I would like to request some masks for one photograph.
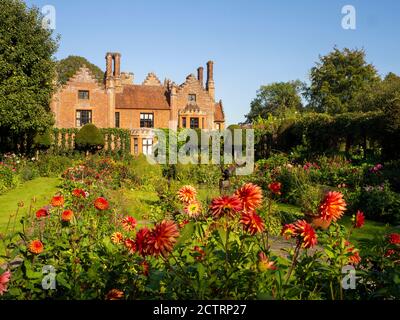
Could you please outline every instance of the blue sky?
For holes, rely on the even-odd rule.
[[[249,110],[249,105],[261,84],[299,79],[306,82],[310,69],[318,59],[318,55],[327,53],[334,47],[364,48],[367,53],[367,60],[375,65],[382,76],[390,71],[400,74],[400,1],[394,0],[369,1],[365,0],[258,0],[204,0],[200,1],[176,0],[115,0],[111,1],[95,0],[27,0],[28,6],[53,5],[56,9],[56,33],[61,35],[60,47],[57,55],[59,59],[72,55],[81,55],[104,69],[106,51],[117,51],[122,53],[122,71],[134,72],[136,83],[142,82],[148,72],[154,71],[161,80],[168,77],[180,85],[188,74],[196,72],[197,67],[212,59],[215,63],[214,76],[216,84],[216,98],[223,100],[228,124],[244,121],[244,116]],[[356,30],[346,30],[342,28],[342,7],[349,4],[356,8]]]

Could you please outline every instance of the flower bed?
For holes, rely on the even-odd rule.
[[[71,179],[67,174],[62,192],[54,196],[46,207],[31,213],[22,220],[24,232],[4,237],[7,263],[0,271],[0,296],[5,299],[264,299],[339,299],[400,298],[397,276],[399,272],[400,234],[393,234],[369,242],[358,248],[348,241],[353,229],[347,230],[338,223],[348,205],[340,192],[334,191],[324,194],[315,210],[297,221],[282,226],[281,234],[294,245],[287,248],[284,255],[271,251],[270,221],[272,214],[272,200],[282,196],[283,185],[274,181],[265,192],[252,183],[245,183],[232,193],[219,196],[208,203],[200,200],[194,187],[190,186],[181,187],[175,196],[180,212],[157,221],[137,220],[131,215],[121,214],[117,203],[112,203],[107,197],[108,180],[93,178],[88,184],[86,177]],[[359,278],[353,290],[343,290],[343,267],[355,268]],[[353,228],[362,228],[365,216],[359,211],[354,217]],[[325,230],[318,225],[317,219],[326,222]]]

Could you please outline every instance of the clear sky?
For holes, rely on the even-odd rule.
[[[228,124],[240,122],[249,110],[249,105],[261,84],[299,79],[306,82],[310,69],[318,59],[318,55],[327,53],[334,47],[365,48],[367,55],[367,60],[375,65],[382,76],[390,71],[400,74],[400,1],[396,0],[258,0],[167,0],[108,0],[27,0],[28,6],[35,5],[41,8],[45,5],[53,5],[56,10],[56,33],[62,35],[57,59],[79,54],[104,69],[106,51],[116,51],[122,54],[122,70],[135,73],[135,83],[142,82],[149,71],[155,72],[162,82],[167,77],[180,85],[188,74],[195,73],[198,66],[205,65],[208,60],[215,61],[214,76],[216,87],[216,98],[223,100]],[[346,30],[342,28],[342,9],[343,5],[353,5],[356,10],[356,30]]]

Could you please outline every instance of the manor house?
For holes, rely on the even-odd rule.
[[[123,128],[131,130],[131,153],[136,154],[142,153],[147,154],[152,153],[153,137],[152,128],[196,128],[212,130],[219,130],[224,129],[225,119],[222,101],[215,101],[215,86],[213,76],[213,61],[208,61],[205,85],[203,79],[204,67],[197,68],[197,77],[192,74],[187,76],[185,82],[179,85],[167,79],[162,83],[154,73],[149,73],[143,83],[135,85],[133,73],[121,72],[121,53],[106,53],[106,70],[103,83],[99,84],[88,68],[83,65],[65,85],[59,87],[51,102],[51,109],[55,115],[56,127],[61,128],[78,128],[88,123],[92,123],[101,128]]]

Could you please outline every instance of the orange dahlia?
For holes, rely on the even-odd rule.
[[[58,196],[54,196],[51,201],[51,205],[54,207],[60,207],[64,205],[64,200],[63,196],[59,195]]]
[[[94,203],[95,208],[101,211],[106,210],[109,208],[109,204],[107,200],[105,198],[101,197],[100,197],[96,199]]]
[[[122,226],[125,231],[130,231],[134,230],[137,225],[137,223],[136,219],[130,216],[126,216],[122,221]]]
[[[242,211],[243,207],[242,201],[236,196],[229,196],[223,195],[225,196],[218,197],[212,200],[211,207],[210,205],[211,212],[215,218],[219,218],[223,216],[223,215],[227,215],[229,217],[235,217],[235,214],[241,211]]]
[[[148,237],[147,245],[150,254],[157,256],[161,254],[164,257],[168,255],[168,253],[172,252],[174,244],[175,244],[179,235],[178,226],[172,221],[167,221],[165,220],[160,223],[156,224],[154,228],[150,233]]]
[[[195,200],[189,203],[185,206],[184,210],[189,217],[197,217],[201,212],[201,206],[200,202],[199,202]]]
[[[363,212],[359,211],[358,210],[355,217],[354,228],[360,228],[364,225],[365,221],[365,216]]]
[[[124,293],[122,291],[115,289],[113,289],[109,291],[106,296],[106,300],[119,300],[123,298],[124,297]]]
[[[39,240],[35,240],[31,241],[28,247],[29,251],[34,254],[39,254],[43,252],[44,248],[43,243]]]
[[[336,221],[340,219],[346,209],[346,203],[343,198],[343,194],[339,192],[334,191],[332,192],[328,192],[321,203],[319,209],[320,218],[327,221],[331,220]]]
[[[252,235],[263,232],[265,228],[264,222],[260,216],[253,212],[246,212],[242,214],[240,222],[243,226],[244,230],[248,232]]]
[[[122,233],[118,232],[114,232],[111,236],[111,241],[115,244],[121,244],[123,241],[123,237]]]
[[[243,205],[243,209],[247,211],[253,211],[261,205],[262,201],[262,191],[260,187],[251,183],[247,183],[235,192],[235,195],[242,201]]]
[[[46,208],[43,208],[39,209],[36,213],[36,217],[39,219],[43,217],[45,217],[49,216],[49,210]]]
[[[71,221],[74,216],[74,214],[72,210],[66,210],[62,213],[61,217],[62,221],[67,222]]]
[[[141,228],[136,234],[136,239],[135,239],[137,250],[142,256],[144,256],[148,254],[148,241],[150,233],[150,230],[147,228]]]
[[[136,251],[136,245],[135,241],[129,238],[128,238],[124,240],[124,244],[126,248],[131,253],[135,253]]]
[[[350,242],[346,241],[345,246],[347,247],[347,251],[350,255],[349,256],[349,263],[355,265],[359,264],[361,261],[361,257],[360,257],[358,249],[355,248]]]
[[[268,185],[269,190],[272,192],[272,193],[277,195],[281,195],[281,190],[282,184],[279,182],[273,182]]]
[[[309,224],[304,220],[299,220],[294,224],[296,231],[296,233],[300,238],[302,242],[302,247],[305,248],[310,248],[316,245],[317,243],[317,236],[314,230],[310,224]]]
[[[189,185],[181,187],[177,193],[178,198],[182,203],[186,204],[192,202],[196,200],[197,192],[195,188]]]
[[[274,261],[269,260],[269,259],[264,252],[260,252],[258,256],[259,258],[259,262],[258,264],[259,270],[263,272],[269,270],[277,270],[277,268]]]

